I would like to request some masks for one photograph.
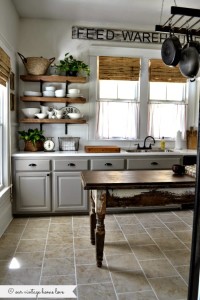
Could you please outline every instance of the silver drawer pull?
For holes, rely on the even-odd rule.
[[[72,167],[77,166],[73,163],[69,163],[68,166],[74,166]]]
[[[158,163],[156,162],[151,162],[151,165],[158,165]]]
[[[31,167],[36,167],[37,165],[33,163],[28,165]]]
[[[105,166],[112,166],[112,163],[105,163]]]

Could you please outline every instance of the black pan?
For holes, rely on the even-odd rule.
[[[172,35],[164,41],[162,45],[161,52],[161,56],[164,63],[169,66],[175,66],[179,63],[181,52],[182,47],[178,37]]]

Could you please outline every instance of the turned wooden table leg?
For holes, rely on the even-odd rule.
[[[96,234],[96,256],[97,266],[100,267],[102,266],[103,256],[104,244],[105,234],[105,230],[104,221],[105,215],[99,214],[97,212],[97,217]]]
[[[95,236],[96,220],[95,205],[95,204],[94,200],[92,196],[92,192],[91,191],[90,200],[90,234],[91,244],[94,245],[95,245]]]

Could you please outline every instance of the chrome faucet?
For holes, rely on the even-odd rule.
[[[138,142],[137,147],[137,149],[145,150],[150,149],[152,149],[152,145],[156,144],[155,143],[155,139],[151,136],[146,136],[148,137],[145,137],[144,141],[144,145],[141,147]],[[153,142],[154,143],[150,143],[148,147],[146,145],[146,141],[149,140],[150,138]]]

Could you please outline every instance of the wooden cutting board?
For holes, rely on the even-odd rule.
[[[85,152],[90,153],[115,153],[120,152],[120,150],[121,148],[117,146],[86,146],[85,147],[84,146]]]

